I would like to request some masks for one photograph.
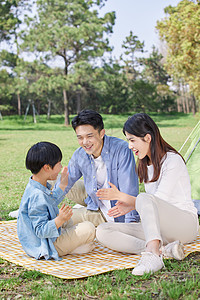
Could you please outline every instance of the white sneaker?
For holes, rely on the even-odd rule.
[[[173,258],[177,260],[183,260],[185,257],[184,251],[184,247],[182,243],[178,240],[161,247],[162,254],[164,258]]]
[[[141,252],[142,256],[139,262],[136,266],[132,271],[132,274],[135,275],[142,275],[145,273],[153,273],[159,270],[164,267],[162,256],[159,256],[150,252]]]

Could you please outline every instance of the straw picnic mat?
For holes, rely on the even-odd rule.
[[[0,257],[6,260],[31,270],[35,270],[54,276],[65,279],[75,279],[82,278],[107,272],[118,269],[126,269],[133,268],[139,260],[140,255],[135,255],[119,253],[111,250],[102,246],[97,242],[95,242],[96,246],[94,250],[88,254],[80,255],[67,255],[60,261],[48,260],[50,261],[42,260],[36,260],[26,255],[22,248],[17,236],[17,221],[10,221],[0,222]],[[186,257],[190,252],[200,251],[200,235],[194,243],[185,246]]]

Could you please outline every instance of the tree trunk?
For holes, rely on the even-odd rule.
[[[183,86],[185,100],[186,106],[186,112],[189,113],[190,112],[189,101],[188,92],[187,94],[186,86]]]
[[[47,119],[50,119],[51,105],[51,100],[48,99],[48,106]]]
[[[181,97],[181,90],[180,83],[178,83],[177,88],[177,101],[176,99],[177,105],[177,110],[178,112],[182,112]]]
[[[181,112],[181,105],[180,100],[180,96],[178,96],[177,99],[177,111],[180,112]]]
[[[81,94],[79,90],[77,93],[77,114],[80,112],[81,108]]]
[[[195,115],[197,111],[196,99],[194,95],[194,94],[191,95],[192,105],[192,109],[193,115]]]
[[[41,104],[39,99],[38,101],[37,99],[37,114],[40,115],[40,104]]]
[[[36,114],[34,102],[32,102],[33,115],[33,119],[35,124],[37,123],[36,116]]]
[[[185,115],[187,113],[186,109],[185,96],[184,92],[183,85],[181,87],[181,98],[183,107],[183,111]]]
[[[68,103],[67,94],[65,89],[63,89],[64,104],[64,108],[65,122],[65,126],[69,126],[69,118],[68,107]]]
[[[17,93],[18,107],[18,115],[21,116],[21,102],[20,95],[21,94]]]

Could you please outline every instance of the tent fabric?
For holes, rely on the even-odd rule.
[[[197,200],[200,200],[200,121],[199,121],[192,132],[191,133],[189,137],[190,144],[184,156],[184,157],[190,178],[192,191],[192,199]],[[197,205],[199,203],[196,201]]]

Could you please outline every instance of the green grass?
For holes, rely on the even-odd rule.
[[[91,299],[158,299],[198,299],[200,295],[200,254],[195,255],[191,255],[182,262],[178,262],[171,260],[167,260],[165,269],[153,275],[146,275],[139,278],[133,276],[129,270],[114,271],[109,273],[78,280],[65,280],[42,274],[40,272],[30,271],[0,259],[0,299],[18,299]],[[27,151],[35,142],[42,141],[49,141],[57,144],[61,149],[63,153],[63,165],[67,164],[74,151],[78,146],[75,134],[71,126],[64,127],[64,116],[52,116],[50,120],[46,120],[46,116],[41,116],[36,125],[29,115],[25,123],[23,117],[13,116],[9,116],[0,121],[0,153],[1,161],[0,184],[0,217],[3,221],[11,219],[8,215],[10,211],[18,209],[24,190],[30,176],[30,172],[25,169],[24,162]],[[150,114],[158,125],[164,138],[173,146],[178,150],[200,118],[198,113],[194,118],[190,113],[189,115],[179,114]],[[112,116],[114,115],[103,115],[107,135],[116,136],[125,139],[122,132],[122,127],[128,116],[129,115]]]

